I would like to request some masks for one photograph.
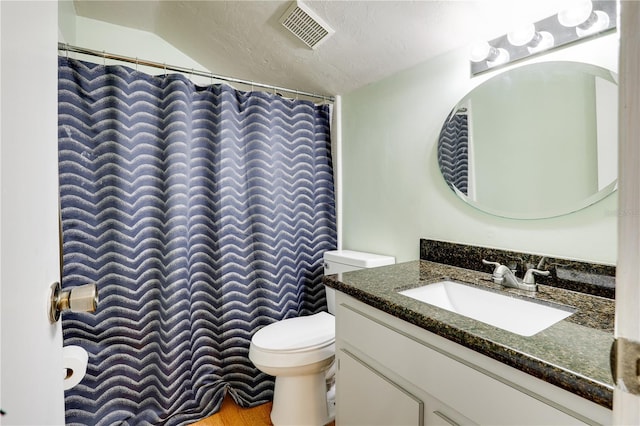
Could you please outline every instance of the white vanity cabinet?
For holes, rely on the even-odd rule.
[[[611,424],[611,411],[594,403],[492,359],[369,306],[341,292],[336,293],[336,357],[338,362],[336,396],[336,426],[367,425],[555,425]]]

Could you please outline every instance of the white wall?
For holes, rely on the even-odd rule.
[[[129,28],[78,16],[73,21],[64,21],[60,20],[59,24],[61,28],[59,37],[65,37],[69,34],[73,34],[74,40],[59,40],[84,48],[155,62],[183,67],[201,71],[210,71],[155,34],[148,32]],[[69,53],[70,57],[96,63],[103,63],[107,65],[119,64],[127,66],[152,75],[164,74],[163,69],[128,64],[98,57]],[[212,83],[212,79],[196,76],[189,76],[191,80],[198,84],[207,85]],[[68,28],[69,24],[74,24],[73,28]]]
[[[75,12],[75,8],[72,0],[58,0],[58,41],[71,44],[75,44],[76,39],[75,34],[76,33],[75,26],[76,15]]]
[[[466,205],[449,190],[440,174],[436,155],[437,139],[443,122],[451,109],[469,90],[499,71],[473,78],[469,76],[468,48],[454,51],[343,96],[342,107],[343,143],[343,248],[393,255],[400,261],[417,259],[419,237],[528,252],[612,264],[616,261],[617,193],[592,206],[575,213],[555,218],[536,220],[510,220],[489,215]],[[542,56],[534,61],[553,60],[572,60],[596,64],[617,72],[618,60],[618,34],[613,34]]]

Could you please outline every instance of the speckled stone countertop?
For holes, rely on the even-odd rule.
[[[539,284],[538,292],[532,293],[515,289],[506,289],[492,282],[490,274],[427,261],[420,260],[382,267],[360,270],[324,277],[324,281],[328,286],[347,294],[371,306],[546,381],[608,408],[612,408],[613,384],[609,364],[609,352],[614,339],[614,300]],[[517,297],[534,298],[545,303],[549,302],[570,307],[576,310],[571,316],[530,337],[521,336],[413,299],[398,293],[398,291],[421,286],[443,279],[448,278],[509,293]]]

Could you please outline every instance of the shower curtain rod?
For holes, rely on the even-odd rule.
[[[189,68],[171,65],[114,54],[102,51],[94,50],[71,45],[59,42],[58,45],[58,50],[62,51],[71,52],[100,57],[104,59],[108,59],[172,71],[204,77],[208,77],[213,79],[242,84],[254,87],[259,87],[265,89],[284,91],[289,93],[323,100],[324,101],[335,102],[335,97],[292,89],[240,79],[232,77],[217,75],[207,71],[200,71]]]

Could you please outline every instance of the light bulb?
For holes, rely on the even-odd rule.
[[[583,23],[589,19],[592,13],[593,7],[591,0],[575,0],[571,6],[559,12],[557,16],[560,24],[566,27],[575,27]]]
[[[486,60],[497,55],[496,48],[492,46],[487,42],[478,42],[473,45],[470,54],[470,60],[473,62],[481,62]]]
[[[605,29],[609,26],[609,16],[605,12],[601,11],[595,11],[587,21],[580,25],[576,27],[576,32],[578,36],[583,37],[593,34],[597,33]]]
[[[487,59],[487,65],[489,68],[509,62],[510,58],[510,55],[508,51],[502,48],[494,48],[495,54],[488,58]]]
[[[515,46],[523,46],[529,44],[535,37],[537,33],[536,32],[534,24],[528,24],[515,29],[507,34],[507,38],[510,43]]]
[[[510,57],[508,52],[505,49],[492,46],[487,42],[478,42],[472,48],[470,54],[470,60],[475,63],[486,61],[488,66],[491,67],[508,62]]]
[[[550,32],[542,31],[536,34],[537,36],[535,42],[530,43],[527,48],[531,54],[543,51],[548,49],[554,46],[555,41],[553,36]]]

